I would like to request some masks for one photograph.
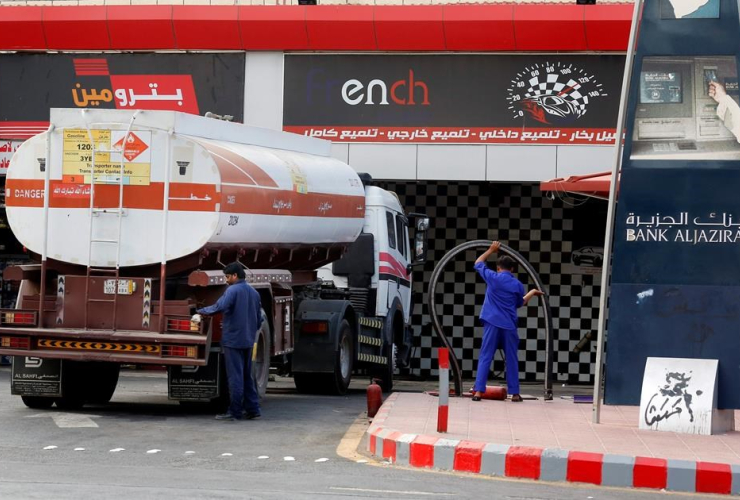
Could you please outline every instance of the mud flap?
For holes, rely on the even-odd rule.
[[[35,397],[62,397],[62,374],[61,359],[45,359],[33,357],[14,356],[12,361],[11,380],[11,394],[16,395]]]
[[[170,366],[168,370],[168,397],[173,400],[188,401],[207,401],[217,399],[220,395],[219,383],[222,375],[220,368],[221,357],[219,352],[211,351],[207,366]]]

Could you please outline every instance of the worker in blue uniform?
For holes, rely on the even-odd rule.
[[[223,271],[229,286],[224,293],[215,304],[198,310],[198,314],[205,315],[223,314],[221,346],[225,363],[230,395],[230,405],[227,413],[215,416],[217,420],[227,420],[256,419],[261,416],[259,397],[251,370],[252,352],[256,335],[262,324],[261,303],[259,293],[246,282],[244,268],[238,263],[232,263],[225,267]]]
[[[503,344],[505,359],[507,389],[513,402],[521,402],[519,383],[518,358],[519,337],[517,331],[518,320],[517,309],[527,304],[532,297],[544,295],[542,291],[536,289],[530,290],[525,296],[523,284],[513,275],[516,263],[511,257],[501,256],[497,262],[497,272],[488,268],[486,261],[491,255],[498,252],[501,244],[496,240],[475,262],[474,268],[485,281],[487,286],[484,302],[480,316],[484,329],[483,339],[478,364],[473,400],[480,401],[482,395],[485,391],[490,367],[495,351]]]

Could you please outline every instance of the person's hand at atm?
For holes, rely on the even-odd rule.
[[[728,95],[724,86],[712,80],[709,84],[709,96],[719,104],[716,111],[717,115],[727,129],[735,136],[736,140],[740,143],[740,107],[736,101]]]
[[[719,83],[712,80],[709,84],[709,96],[713,98],[719,104],[723,97],[727,95],[725,88]]]

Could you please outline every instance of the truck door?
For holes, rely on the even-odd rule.
[[[398,283],[398,291],[403,308],[404,322],[408,324],[409,320],[411,295],[411,274],[408,272],[410,260],[410,253],[408,231],[408,223],[407,218],[400,214],[396,214],[396,224],[397,244],[399,255],[399,270],[402,276]]]
[[[396,227],[395,220],[395,213],[386,209],[387,237],[388,246],[386,252],[380,252],[379,286],[379,292],[385,295],[385,301],[379,301],[377,314],[381,316],[385,316],[394,299],[399,293],[399,288],[398,283],[399,275],[397,263],[398,256]]]

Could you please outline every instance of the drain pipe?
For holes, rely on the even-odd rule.
[[[450,367],[454,379],[455,393],[458,397],[462,395],[462,377],[458,362],[451,344],[444,333],[437,314],[436,289],[439,280],[446,266],[459,254],[477,248],[489,248],[493,242],[489,240],[476,240],[461,244],[445,254],[435,267],[431,277],[427,298],[428,307],[435,332],[444,347],[448,348]],[[539,301],[545,320],[546,344],[546,361],[544,385],[544,400],[553,400],[552,386],[553,345],[553,325],[552,316],[547,293]],[[514,259],[527,273],[539,290],[545,291],[545,287],[538,274],[529,262],[520,254],[506,245],[500,244],[499,254],[507,255]]]

